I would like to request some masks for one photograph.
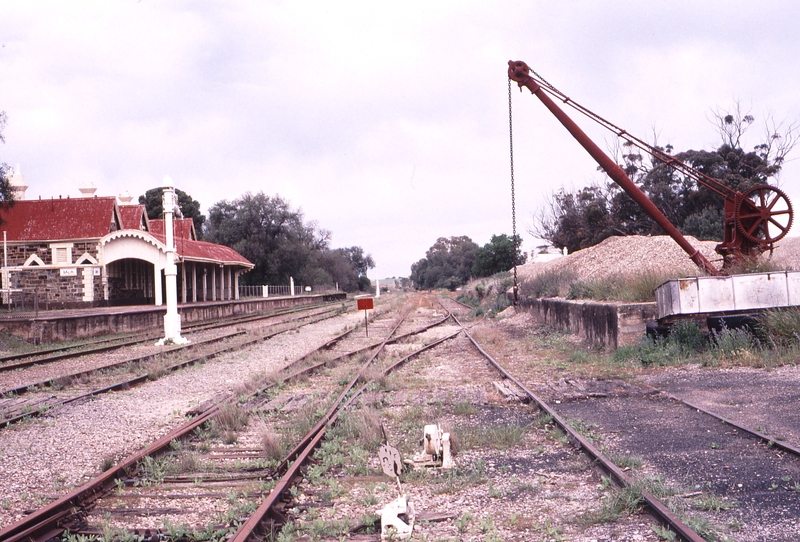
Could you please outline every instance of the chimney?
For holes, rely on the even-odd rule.
[[[87,198],[92,196],[95,193],[97,189],[93,182],[89,181],[83,181],[79,187],[79,191],[81,192],[81,197]]]
[[[124,192],[118,195],[118,200],[120,203],[120,205],[131,205],[132,197],[127,190]]]

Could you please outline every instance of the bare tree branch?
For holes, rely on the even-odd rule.
[[[786,161],[786,157],[793,149],[797,143],[800,136],[800,124],[796,121],[787,124],[786,120],[777,122],[771,114],[764,120],[764,128],[763,143],[755,147],[756,152],[764,159],[773,164],[780,166]]]
[[[710,121],[715,127],[723,143],[735,149],[741,147],[741,140],[744,135],[754,120],[749,109],[745,112],[742,110],[742,106],[740,100],[735,100],[733,105],[730,110],[726,110],[717,108],[711,112],[712,117]]]

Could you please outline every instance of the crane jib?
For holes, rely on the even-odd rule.
[[[773,244],[787,234],[792,224],[793,216],[791,204],[786,194],[777,188],[769,185],[758,185],[743,193],[736,191],[657,148],[651,146],[581,106],[558,91],[543,79],[539,82],[530,75],[532,71],[523,61],[509,61],[508,77],[520,86],[528,88],[550,111],[595,160],[600,166],[667,234],[671,236],[701,269],[711,275],[720,275],[720,271],[691,244],[628,176],[623,169],[594,143],[572,119],[550,98],[549,93],[559,97],[564,103],[574,108],[678,172],[689,177],[723,197],[725,201],[723,242],[716,247],[716,251],[724,257],[723,269],[744,257],[753,257],[773,248]]]

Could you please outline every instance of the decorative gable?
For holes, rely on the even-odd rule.
[[[92,256],[87,252],[83,253],[75,263],[78,265],[97,265],[98,261]]]
[[[44,262],[37,254],[33,254],[24,262],[23,267],[45,266]]]

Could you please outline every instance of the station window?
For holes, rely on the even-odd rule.
[[[72,265],[72,253],[73,243],[55,243],[49,245],[52,252],[52,261],[53,265]]]

